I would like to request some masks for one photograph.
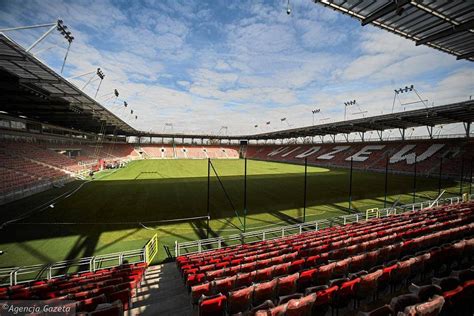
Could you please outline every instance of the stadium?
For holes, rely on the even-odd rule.
[[[472,125],[474,118],[474,31],[472,3],[461,1],[374,1],[290,0],[230,2],[137,1],[129,4],[115,1],[8,1],[0,1],[0,309],[0,315],[308,315],[474,315],[474,207],[473,182],[474,148]],[[53,306],[60,312],[46,311]]]

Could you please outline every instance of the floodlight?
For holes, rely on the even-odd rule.
[[[58,20],[57,22],[56,29],[63,35],[66,40],[71,44],[74,39],[74,37],[70,34],[72,34],[69,30],[68,32],[68,27],[65,25],[64,25],[62,20]]]
[[[102,80],[104,79],[105,75],[101,69],[99,68],[97,68],[97,76]]]

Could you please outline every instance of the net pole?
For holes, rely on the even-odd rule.
[[[384,208],[386,208],[387,201],[388,187],[388,172],[389,158],[387,154],[386,159],[385,171],[384,188]]]
[[[464,159],[461,159],[461,165],[460,182],[460,194],[458,195],[462,196],[463,190],[463,183],[464,167]]]
[[[244,209],[244,232],[246,232],[246,225],[247,207],[247,159],[245,156],[244,161],[244,201],[243,205]]]
[[[210,163],[210,158],[208,158],[208,169],[207,190],[207,238],[209,238],[210,230],[210,167],[211,161]]]
[[[307,221],[306,220],[306,212],[307,194],[307,157],[305,157],[304,172],[304,185],[303,204],[303,222]]]
[[[415,155],[414,169],[413,186],[413,203],[415,203],[416,196],[417,174],[417,158]]]
[[[350,173],[349,190],[349,212],[353,211],[352,210],[352,186],[353,168],[353,157],[351,157],[350,166]]]
[[[442,171],[443,159],[441,156],[440,161],[439,171],[438,188],[438,195],[439,197],[441,193],[442,179]]]

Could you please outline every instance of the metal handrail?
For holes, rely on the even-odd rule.
[[[137,249],[108,254],[80,258],[78,259],[66,260],[48,264],[41,264],[26,266],[4,268],[0,268],[0,286],[11,285],[42,279],[50,279],[66,276],[71,268],[78,267],[78,273],[90,272],[94,272],[101,269],[119,266],[123,264],[126,259],[128,263],[134,263],[145,262],[144,248]],[[108,263],[104,266],[102,265]]]
[[[338,226],[367,220],[365,213],[358,213],[354,214],[344,215],[321,220],[317,220],[308,222],[272,228],[256,231],[192,241],[181,242],[175,241],[175,256],[203,253],[224,247],[233,247],[245,244],[249,244],[283,237],[296,234],[300,234],[306,231],[311,230],[315,231],[334,226]],[[462,201],[462,196],[442,199],[425,201],[403,205],[393,208],[386,208],[378,211],[378,217],[385,217],[410,211],[421,210],[435,205],[437,206],[447,204],[456,204]],[[468,199],[474,199],[472,194]]]

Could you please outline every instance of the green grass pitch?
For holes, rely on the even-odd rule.
[[[20,222],[6,226],[0,233],[0,248],[4,253],[0,258],[0,267],[51,262],[142,247],[157,232],[161,248],[156,261],[162,260],[166,257],[162,245],[173,247],[175,241],[195,240],[206,236],[206,219],[174,223],[145,223],[147,229],[137,223],[206,215],[207,187],[207,160],[143,160],[130,163],[127,167],[119,170],[102,172],[72,195]],[[303,215],[304,166],[299,165],[248,160],[248,205],[247,230],[252,230],[296,223]],[[349,170],[308,167],[308,179],[306,221],[348,214]],[[239,233],[242,226],[225,195],[214,174],[212,174],[210,189],[211,236]],[[361,212],[372,207],[383,207],[384,191],[384,174],[354,171],[353,180],[353,207]],[[213,160],[214,165],[239,216],[243,216],[243,160]],[[1,211],[4,219],[13,218],[49,201],[54,197],[81,185],[82,181],[76,181],[63,188],[50,190],[4,206]],[[412,199],[413,177],[389,174],[389,204],[398,199],[408,204]],[[423,200],[436,197],[438,189],[438,180],[419,177],[417,181],[417,200]],[[444,181],[443,185],[454,195],[459,193],[456,183]]]

